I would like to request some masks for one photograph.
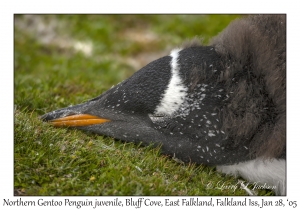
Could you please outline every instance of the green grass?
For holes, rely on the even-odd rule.
[[[14,56],[14,167],[14,186],[16,194],[21,195],[247,195],[244,190],[224,190],[206,187],[213,185],[223,184],[228,186],[238,184],[236,178],[217,173],[215,168],[189,164],[183,164],[161,154],[158,148],[147,147],[121,142],[108,137],[99,136],[73,129],[63,129],[55,128],[39,120],[39,116],[53,110],[74,104],[80,103],[99,95],[113,85],[127,78],[142,66],[155,59],[167,54],[169,50],[181,44],[184,40],[199,36],[207,43],[210,37],[217,35],[232,20],[238,17],[229,15],[40,15],[30,16],[16,15],[15,19]],[[261,190],[258,195],[273,195],[270,191]],[[82,50],[81,46],[92,46],[92,50]]]

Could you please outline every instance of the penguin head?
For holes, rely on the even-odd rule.
[[[165,56],[150,63],[135,73],[129,78],[108,90],[99,96],[85,103],[68,107],[48,113],[42,116],[42,119],[49,122],[55,126],[62,126],[73,127],[122,140],[131,142],[148,144],[165,145],[166,153],[173,153],[174,149],[183,145],[187,146],[187,149],[181,148],[179,153],[185,154],[195,145],[185,143],[191,141],[195,137],[199,138],[204,135],[201,131],[200,127],[205,127],[203,123],[214,121],[209,119],[213,115],[205,116],[207,112],[214,113],[213,118],[217,120],[215,126],[220,127],[216,109],[223,98],[222,93],[218,91],[218,97],[211,96],[217,87],[220,91],[220,87],[214,86],[209,86],[200,82],[205,80],[207,84],[217,79],[220,63],[220,57],[213,47],[205,46],[193,46],[182,50],[178,49],[173,50],[169,56]],[[202,119],[203,115],[207,119]],[[210,104],[207,107],[206,102]]]

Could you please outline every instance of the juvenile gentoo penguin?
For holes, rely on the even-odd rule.
[[[191,162],[213,166],[217,166],[217,170],[229,174],[240,176],[249,181],[272,187],[277,195],[286,195],[286,176],[285,172],[286,160],[286,15],[257,15],[234,21],[207,46],[191,42],[171,51],[170,55],[158,59],[150,63],[135,73],[129,78],[110,89],[101,95],[85,103],[68,107],[45,114],[42,119],[49,122],[55,126],[69,126],[103,135],[110,136],[123,141],[137,143],[159,145],[163,154],[173,156],[185,162]]]

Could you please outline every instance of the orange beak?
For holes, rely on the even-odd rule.
[[[77,115],[73,115],[56,119],[50,121],[50,122],[53,126],[60,127],[66,126],[71,127],[85,126],[97,124],[100,124],[111,121],[107,119],[100,118],[96,116],[85,114],[79,114]]]

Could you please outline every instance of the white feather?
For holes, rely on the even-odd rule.
[[[258,186],[264,187],[272,190],[278,195],[286,195],[286,161],[283,159],[273,159],[269,160],[255,159],[256,160],[247,161],[232,165],[227,165],[217,166],[217,170],[223,173],[242,177],[254,185],[253,189],[258,189]]]
[[[163,114],[169,116],[170,116],[179,109],[179,108],[184,101],[187,94],[187,88],[183,83],[179,74],[180,70],[180,67],[178,63],[178,59],[179,53],[181,49],[173,49],[170,55],[172,58],[170,65],[171,65],[171,78],[167,87],[165,91],[162,96],[162,99],[159,105],[156,107],[155,112],[157,114]]]

